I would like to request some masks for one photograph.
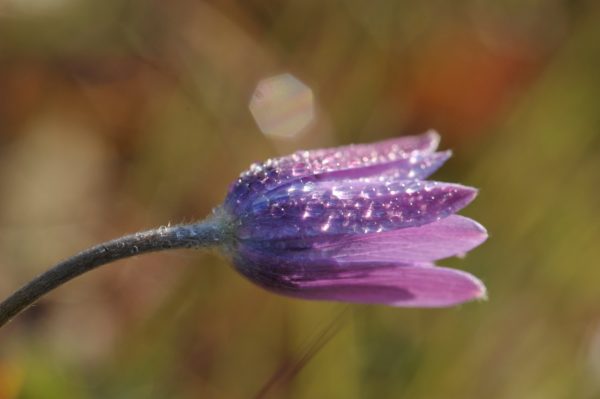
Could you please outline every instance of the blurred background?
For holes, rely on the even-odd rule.
[[[3,297],[51,264],[88,246],[132,231],[202,218],[223,200],[229,184],[252,162],[300,149],[373,141],[436,128],[442,135],[441,149],[452,148],[455,155],[434,178],[480,187],[480,197],[464,212],[489,228],[490,240],[463,259],[445,259],[442,264],[467,270],[481,278],[489,288],[489,300],[449,309],[427,310],[298,301],[266,293],[238,275],[225,259],[207,251],[176,251],[131,258],[86,275],[53,292],[0,332],[0,399],[33,398],[600,398],[600,4],[593,0],[399,1],[133,0],[0,0],[0,293]],[[312,125],[286,137],[262,133],[249,110],[249,100],[260,79],[288,72],[312,89],[316,106]]]

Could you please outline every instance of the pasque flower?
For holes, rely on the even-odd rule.
[[[485,287],[477,278],[463,271],[434,266],[436,260],[465,253],[483,242],[488,237],[485,229],[475,221],[454,214],[476,198],[476,190],[462,185],[424,180],[444,163],[451,155],[450,151],[435,152],[439,142],[438,133],[429,132],[422,135],[404,137],[375,143],[299,152],[253,165],[232,185],[223,205],[204,221],[191,224],[162,227],[121,237],[92,247],[61,262],[23,286],[0,304],[0,326],[48,292],[69,280],[101,265],[142,253],[167,249],[218,246],[226,252],[243,275],[271,291],[300,298],[419,307],[443,307],[485,297]]]
[[[444,163],[451,155],[450,151],[436,152],[440,136],[431,130],[423,135],[403,137],[375,143],[299,152],[251,166],[232,186],[221,211],[228,223],[229,231],[226,247],[239,271],[251,280],[272,291],[301,298],[420,307],[439,307],[453,305],[485,296],[485,287],[478,279],[465,272],[436,266],[432,263],[439,259],[463,254],[480,244],[487,238],[486,230],[475,221],[454,214],[473,200],[477,193],[475,189],[461,185],[424,180]]]

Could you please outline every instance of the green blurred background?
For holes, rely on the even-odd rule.
[[[464,1],[320,1],[0,0],[0,294],[4,296],[52,263],[92,244],[140,229],[202,218],[221,202],[231,181],[252,162],[298,149],[371,141],[435,128],[442,134],[442,148],[452,148],[455,155],[434,178],[480,187],[480,197],[464,212],[489,228],[490,240],[463,259],[448,259],[440,263],[476,273],[488,286],[490,300],[449,309],[425,310],[300,301],[272,295],[244,280],[217,254],[180,250],[128,259],[84,276],[55,291],[0,332],[0,399],[36,398],[599,398],[600,392],[600,5],[596,0]],[[315,124],[291,140],[275,140],[260,133],[248,109],[248,101],[259,79],[288,71],[312,88],[319,108]]]

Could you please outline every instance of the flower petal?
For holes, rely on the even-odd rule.
[[[461,185],[428,181],[397,180],[385,177],[335,181],[327,181],[303,183],[297,182],[268,193],[253,201],[239,218],[240,224],[237,233],[239,239],[262,240],[315,237],[322,237],[345,234],[361,234],[387,231],[402,228],[418,226],[436,221],[455,213],[473,200],[477,193],[475,189]]]
[[[442,166],[451,156],[453,152],[449,151],[430,153],[415,153],[411,155],[406,154],[395,160],[387,162],[368,164],[360,167],[348,168],[343,168],[317,173],[313,180],[317,180],[349,178],[353,179],[372,176],[376,175],[392,177],[400,179],[425,179]]]
[[[426,225],[389,231],[378,234],[371,234],[356,236],[349,236],[344,239],[322,244],[316,243],[312,250],[319,252],[324,259],[333,259],[340,265],[358,262],[375,262],[379,263],[402,262],[427,262],[463,254],[476,247],[487,239],[487,232],[480,224],[471,219],[456,215],[452,215],[441,220]]]
[[[344,271],[335,273],[315,279],[296,282],[296,290],[281,293],[306,299],[339,301],[356,303],[379,304],[402,307],[444,307],[456,305],[470,300],[486,298],[486,289],[482,282],[472,275],[462,271],[440,267],[404,266],[375,267],[368,267],[361,270]]]
[[[333,265],[350,267],[354,264],[360,264],[371,263],[376,264],[428,262],[453,256],[461,255],[478,246],[487,239],[487,232],[480,224],[468,218],[456,215],[452,215],[441,220],[417,227],[412,227],[379,233],[373,233],[362,235],[348,235],[336,236],[325,239],[321,237],[312,239],[282,240],[265,241],[260,243],[246,241],[245,246],[254,246],[255,250],[272,253],[307,265],[328,263]]]
[[[451,155],[450,151],[434,153],[439,141],[439,135],[432,130],[424,134],[416,136],[408,136],[387,140],[372,144],[353,145],[308,151],[300,151],[288,156],[272,159],[260,164],[253,164],[231,187],[225,203],[232,210],[237,210],[258,194],[275,189],[291,182],[306,178],[317,180],[344,178],[355,178],[384,173],[405,179],[424,179],[440,167]]]
[[[369,144],[354,144],[343,146],[305,151],[299,151],[291,155],[272,160],[272,162],[278,164],[281,169],[291,172],[291,178],[297,178],[343,170],[351,170],[364,168],[369,166],[394,163],[401,161],[415,165],[414,169],[425,167],[419,163],[433,162],[427,155],[433,154],[439,143],[440,135],[432,130],[421,135],[400,137]],[[438,153],[437,158],[445,157],[444,161],[450,156],[448,152]],[[409,169],[408,165],[402,167]]]
[[[296,263],[284,257],[274,257],[250,251],[236,254],[234,261],[239,271],[254,282],[264,288],[279,294],[307,299],[340,301],[358,303],[383,304],[394,306],[417,307],[441,307],[450,306],[475,299],[482,299],[486,297],[486,289],[482,282],[470,274],[459,270],[440,267],[430,264],[386,264],[382,265],[364,264],[355,264],[350,268],[333,266],[329,264],[320,265]]]
[[[439,145],[440,137],[437,132],[431,130],[423,134],[412,136],[405,136],[381,141],[369,144],[354,144],[329,148],[306,151],[300,151],[287,157],[279,158],[279,160],[286,161],[304,161],[313,168],[312,172],[319,172],[331,170],[331,166],[335,165],[335,169],[344,169],[360,167],[375,163],[384,163],[396,160],[408,154],[418,153],[427,154],[434,152]]]

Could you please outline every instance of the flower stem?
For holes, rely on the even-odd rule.
[[[57,264],[50,269],[30,281],[12,294],[0,304],[0,328],[15,316],[32,304],[42,296],[66,282],[99,266],[121,259],[144,253],[179,248],[196,248],[216,245],[223,240],[223,230],[220,223],[213,218],[193,224],[162,227],[128,235],[99,244],[81,252]]]

